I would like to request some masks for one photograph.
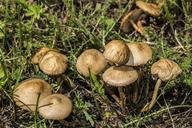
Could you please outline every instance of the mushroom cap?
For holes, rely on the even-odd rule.
[[[161,12],[160,7],[156,4],[151,3],[147,3],[143,1],[139,0],[140,1],[136,1],[136,5],[145,12],[153,16],[159,16]]]
[[[95,75],[99,74],[106,66],[107,64],[107,62],[105,58],[102,53],[95,49],[87,49],[89,50],[85,50],[78,58],[76,64],[77,71],[84,76],[87,77],[89,76],[89,68],[91,72]]]
[[[105,58],[110,62],[114,63],[118,65],[121,65],[127,63],[127,62],[129,58],[129,49],[128,47],[123,41],[119,40],[114,40],[110,41],[106,46],[105,44],[105,49],[104,54],[103,52]]]
[[[31,111],[35,111],[36,109],[36,103],[38,99],[39,94],[40,94],[39,101],[47,96],[52,94],[52,90],[50,85],[45,81],[41,79],[35,78],[31,79],[29,79],[22,82],[16,87],[13,94],[13,98],[16,103],[16,105],[25,110]]]
[[[134,68],[126,66],[122,66],[116,67],[118,66],[113,66],[109,68],[103,73],[102,77],[104,81],[105,82],[109,85],[118,87],[125,86],[129,85],[134,82],[138,79],[138,74],[136,70]]]
[[[41,114],[44,118],[49,119],[56,120],[60,120],[64,119],[69,116],[72,111],[72,103],[70,99],[66,96],[61,94],[54,94],[50,95],[41,100],[39,104],[39,110],[40,116]]]
[[[51,75],[59,75],[65,72],[68,66],[68,60],[66,56],[58,52],[54,51],[48,51],[44,56],[39,63],[39,66],[42,71],[46,74]]]
[[[140,9],[135,9],[131,11],[129,13],[123,17],[120,23],[120,29],[124,32],[128,32],[133,29],[133,27],[131,21],[133,21],[135,23],[139,20],[142,13],[142,10]]]
[[[151,58],[152,60],[152,51],[149,45],[145,43],[127,43],[128,48],[129,47],[130,52],[129,56],[130,54],[128,62],[127,61],[126,65],[131,66],[137,66],[146,64]]]
[[[32,58],[31,63],[34,64],[38,64],[43,57],[48,51],[52,50],[52,49],[45,47],[41,48],[35,53],[35,54]]]
[[[158,78],[162,80],[162,81],[166,81],[171,80],[177,77],[182,71],[180,67],[179,68],[178,64],[171,60],[167,59],[160,59],[160,60],[154,63],[151,68],[151,72],[153,79],[157,79]]]

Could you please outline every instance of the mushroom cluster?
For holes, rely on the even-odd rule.
[[[16,105],[25,110],[35,112],[35,111],[39,111],[40,115],[47,119],[58,120],[64,119],[65,118],[71,113],[72,109],[72,104],[70,99],[64,95],[60,94],[52,94],[52,89],[50,84],[43,80],[38,78],[31,78],[33,79],[28,79],[20,83],[15,89],[13,94],[13,98],[16,104]]]
[[[139,82],[135,83],[141,76],[142,72],[142,66],[148,63],[152,58],[152,49],[147,43],[143,42],[136,42],[126,43],[120,40],[113,40],[105,45],[105,48],[103,53],[95,49],[89,49],[84,51],[77,59],[76,68],[79,73],[85,77],[90,77],[90,72],[96,75],[102,74],[100,75],[104,83],[109,86],[117,87],[119,93],[119,97],[112,95],[112,96],[122,109],[124,112],[126,97],[124,92],[124,88],[131,85],[134,89],[133,97],[132,101],[135,103],[138,99],[137,99],[139,88]],[[151,102],[146,104],[142,110],[143,111],[149,111],[154,106],[158,92],[159,88],[161,82],[173,79],[182,72],[178,65],[174,62],[170,60],[166,59],[162,59],[152,65],[151,71],[153,78],[159,78],[155,87],[152,98]],[[105,71],[102,73],[103,69]],[[108,62],[108,67],[107,65]]]
[[[84,51],[78,58],[76,64],[76,68],[79,73],[86,77],[90,76],[89,75],[89,71],[95,75],[99,74],[104,70],[107,65],[107,63],[112,66],[105,70],[103,74],[102,75],[102,79],[106,85],[117,87],[119,92],[119,98],[114,98],[118,103],[122,109],[123,111],[125,107],[125,100],[124,87],[127,86],[131,85],[133,83],[138,79],[139,75],[136,69],[132,68],[134,67],[146,64],[152,57],[152,51],[149,45],[145,43],[126,43],[120,40],[113,40],[111,41],[105,45],[105,48],[103,54],[97,50],[95,49],[89,49]]]
[[[147,15],[155,17],[158,17],[161,13],[161,6],[163,5],[164,1],[161,2],[157,4],[153,3],[149,3],[139,0],[135,2],[137,3],[136,4],[137,8],[136,8],[133,10],[132,10],[121,19],[120,25],[120,29],[124,32],[129,32],[134,29],[142,35],[146,34],[145,33],[144,28],[142,24],[142,22]]]
[[[39,111],[40,115],[47,119],[57,120],[61,120],[64,119],[69,116],[69,115],[72,111],[72,103],[70,99],[66,96],[61,94],[52,94],[52,89],[50,84],[49,84],[44,80],[37,78],[32,78],[24,81],[20,83],[16,87],[13,94],[13,98],[16,104],[16,105],[25,110],[34,112]],[[32,58],[32,63],[35,64],[39,64],[40,69],[46,74],[51,75],[59,75],[65,72],[67,68],[67,66],[68,60],[66,56],[60,53],[57,50],[48,48],[41,48]]]
[[[124,113],[126,105],[126,100],[125,87],[131,86],[134,90],[133,95],[132,102],[136,103],[138,100],[138,94],[140,86],[138,82],[141,76],[142,72],[142,66],[147,64],[152,58],[152,49],[147,43],[143,42],[134,42],[126,43],[121,40],[112,40],[105,45],[103,53],[96,49],[87,49],[81,53],[77,59],[76,64],[76,68],[79,74],[85,77],[89,77],[91,73],[95,75],[100,75],[101,79],[105,85],[106,89],[110,89],[107,87],[110,86],[116,88],[119,96],[116,96],[112,90],[110,90],[114,95],[112,96],[117,103],[121,108]],[[62,94],[53,94],[52,91],[51,85],[42,79],[36,78],[32,78],[21,82],[16,87],[13,93],[13,99],[16,105],[25,110],[33,112],[37,112],[38,111],[41,116],[47,119],[56,120],[60,120],[64,119],[68,117],[72,111],[73,105],[71,100],[66,96]],[[59,76],[63,74],[67,69],[68,65],[68,58],[58,50],[45,47],[42,47],[32,58],[31,63],[38,65],[41,71],[46,74],[50,76]],[[129,32],[133,29],[137,30],[142,36],[145,33],[143,28],[142,21],[147,15],[155,17],[159,16],[161,13],[161,7],[164,3],[155,4],[151,3],[147,3],[140,0],[137,0],[136,3],[137,8],[136,8],[123,17],[120,24],[120,29],[124,32]],[[145,104],[141,111],[141,112],[150,111],[155,104],[157,99],[158,92],[162,82],[164,82],[175,79],[182,71],[178,64],[171,60],[167,59],[160,59],[151,66],[152,79],[157,81],[153,92],[151,101]]]

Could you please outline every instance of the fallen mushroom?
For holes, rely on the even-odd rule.
[[[130,66],[134,66],[139,68],[139,74],[138,72],[139,76],[138,81],[135,85],[134,87],[133,85],[134,90],[133,95],[133,99],[132,97],[134,104],[139,98],[138,99],[139,87],[139,83],[140,79],[142,76],[142,71],[141,66],[147,64],[148,61],[152,59],[152,51],[149,45],[145,43],[127,43],[127,47],[128,46],[130,51],[128,63],[127,61],[126,65]]]
[[[13,94],[13,98],[16,103],[16,105],[25,110],[31,111],[35,111],[36,110],[37,102],[46,97],[52,94],[52,90],[50,85],[45,81],[41,79],[35,78],[31,79],[29,79],[22,82],[16,87]]]
[[[143,18],[146,17],[146,14],[156,17],[160,15],[161,11],[161,6],[163,5],[164,1],[160,2],[159,4],[149,3],[138,0],[137,2],[136,0],[136,4],[139,9],[135,9],[131,11],[126,15],[123,17],[120,23],[120,29],[124,32],[130,32],[132,28],[133,28],[142,35],[145,36],[146,36],[145,33],[144,28],[141,21],[142,21]]]
[[[131,11],[129,13],[123,17],[120,23],[120,29],[124,32],[129,32],[134,28],[136,28],[136,31],[137,29],[136,25],[137,26],[136,24],[140,19],[143,12],[141,9],[135,9]]]
[[[66,96],[61,94],[54,94],[50,95],[46,97],[40,101],[38,106],[40,115],[42,115],[45,119],[58,120],[62,120],[69,116],[72,111],[72,103],[70,99]]]
[[[95,75],[99,74],[106,66],[107,64],[106,60],[102,53],[95,49],[87,49],[89,50],[85,50],[78,58],[76,64],[77,71],[84,76],[87,77],[89,76],[89,70]]]
[[[156,62],[152,65],[151,70],[152,77],[154,80],[158,79],[156,83],[155,88],[153,92],[152,100],[144,106],[142,110],[140,111],[142,112],[146,111],[150,111],[155,104],[156,103],[156,99],[158,94],[159,88],[162,82],[163,81],[167,81],[175,79],[182,71],[180,67],[179,68],[178,64],[171,60],[166,59],[162,59]]]
[[[129,51],[128,47],[123,41],[119,40],[114,40],[110,41],[106,46],[105,44],[105,49],[104,54],[103,52],[105,58],[110,62],[115,63],[117,65],[122,65],[126,63],[127,63],[127,62],[129,58]]]
[[[160,15],[161,11],[161,9],[159,5],[158,4],[143,2],[145,1],[138,0],[137,2],[136,0],[136,5],[143,11],[152,16],[156,16],[156,17]]]
[[[118,87],[118,89],[120,97],[120,103],[119,103],[123,111],[124,111],[125,107],[125,102],[126,98],[123,90],[123,87],[127,86],[136,81],[138,77],[138,74],[136,70],[131,67],[126,66],[122,66],[116,67],[117,66],[113,66],[109,68],[103,73],[102,78],[104,82],[111,86]]]

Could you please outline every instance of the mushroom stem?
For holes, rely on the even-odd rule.
[[[118,90],[120,98],[120,105],[123,112],[125,112],[125,101],[126,99],[125,94],[123,90],[123,87],[118,87]]]
[[[133,96],[133,100],[132,98],[133,103],[136,103],[138,99],[138,91],[139,91],[138,87],[138,83],[135,83],[134,87],[132,88],[134,89]]]
[[[113,91],[107,87],[105,87],[106,92],[116,101],[119,106],[120,102],[119,98],[115,95]]]
[[[141,84],[140,84],[143,74],[143,72],[140,66],[139,69],[138,74],[138,78],[136,82],[137,83],[132,83],[136,85],[133,86],[134,91],[133,94],[133,98],[132,99],[133,103],[137,103],[140,99],[139,93],[140,94],[142,90],[142,89],[139,88]]]
[[[159,88],[161,84],[162,80],[160,79],[158,79],[156,83],[155,88],[153,92],[152,98],[149,104],[148,102],[141,111],[142,112],[146,111],[150,111],[155,104],[156,103],[156,99],[158,94]]]

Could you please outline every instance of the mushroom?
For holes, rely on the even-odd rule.
[[[161,6],[165,3],[164,0],[161,0],[159,4],[149,3],[144,2],[139,0],[140,1],[136,1],[136,4],[139,9],[135,9],[131,11],[126,15],[122,18],[120,25],[120,29],[124,32],[128,32],[133,28],[137,31],[142,35],[145,36],[145,32],[143,27],[142,24],[141,20],[145,17],[147,16],[144,13],[144,12],[150,15],[155,17],[156,15],[156,17],[160,15],[161,11]]]
[[[152,59],[152,51],[150,47],[147,43],[127,43],[127,47],[128,46],[130,51],[128,63],[127,61],[126,65],[131,66],[137,66],[139,69],[139,76],[137,84],[134,86],[132,87],[134,88],[133,95],[133,99],[132,97],[134,104],[139,98],[138,99],[139,83],[140,79],[142,76],[142,70],[140,66],[147,64],[148,61]]]
[[[60,51],[57,50],[48,48],[44,47],[45,48],[41,48],[32,58],[32,63],[35,64],[39,64],[40,69],[46,74],[49,75],[59,75],[65,72],[68,66],[68,60],[66,56],[58,52]]]
[[[34,64],[38,64],[40,69],[44,72],[42,73],[48,74],[46,75],[56,76],[58,85],[60,85],[62,84],[64,79],[66,80],[70,80],[69,79],[66,75],[62,74],[67,70],[68,64],[68,59],[65,55],[61,53],[57,50],[56,49],[52,49],[44,47],[45,48],[41,48],[32,58],[32,63]],[[70,87],[74,88],[74,86],[72,86]]]
[[[25,110],[31,111],[35,111],[36,109],[37,102],[46,97],[47,96],[52,94],[52,90],[50,85],[45,81],[41,79],[35,78],[31,79],[28,79],[20,83],[15,89],[13,94],[13,98],[16,103],[16,105]]]
[[[105,49],[104,53],[103,53],[105,57],[108,61],[116,64],[117,65],[122,65],[126,63],[127,63],[127,62],[129,58],[129,51],[128,47],[123,41],[119,40],[114,40],[110,41],[106,46],[105,44]]]
[[[162,82],[163,81],[167,81],[175,79],[182,71],[180,67],[179,68],[178,64],[171,60],[167,59],[162,59],[156,62],[152,65],[151,70],[152,77],[154,80],[158,79],[156,83],[155,88],[153,92],[152,100],[144,106],[142,110],[141,110],[142,112],[146,111],[150,111],[155,104],[156,102],[156,100],[158,93],[159,88]]]
[[[141,9],[135,9],[131,11],[129,13],[123,17],[120,23],[120,29],[124,32],[129,32],[133,29],[131,28],[135,28],[137,30],[138,30],[137,27],[138,28],[136,24],[139,20],[140,21],[141,16],[143,12]]]
[[[40,101],[38,106],[40,115],[41,115],[46,119],[56,120],[60,120],[64,119],[69,116],[72,111],[72,103],[70,99],[66,96],[61,94],[53,94],[51,95],[50,95],[46,97]]]
[[[128,63],[127,61],[126,65],[131,66],[138,66],[146,64],[148,61],[152,59],[152,51],[150,47],[147,43],[127,43],[127,47],[128,46],[130,51]]]
[[[46,74],[51,75],[59,75],[65,72],[68,66],[68,60],[66,56],[58,52],[54,51],[50,51],[46,53],[39,63],[39,66],[42,71]]]
[[[85,50],[78,58],[76,64],[76,68],[79,73],[86,77],[90,76],[89,75],[89,70],[95,75],[99,74],[106,66],[107,64],[107,62],[105,58],[101,52],[95,49],[87,49],[89,50]]]
[[[136,5],[143,11],[152,16],[159,16],[161,12],[160,6],[156,4],[152,3],[149,3],[139,0],[137,2],[136,0]]]
[[[40,61],[48,51],[55,50],[50,48],[44,47],[42,48],[40,48],[35,54],[32,58],[31,63],[34,64],[38,64]]]
[[[136,81],[138,77],[138,73],[137,72],[134,68],[126,66],[122,66],[116,67],[117,66],[113,66],[109,68],[103,73],[102,78],[104,82],[111,86],[118,87],[118,89],[120,97],[120,103],[119,103],[123,111],[124,111],[125,105],[125,95],[123,89],[123,87],[127,86]]]

